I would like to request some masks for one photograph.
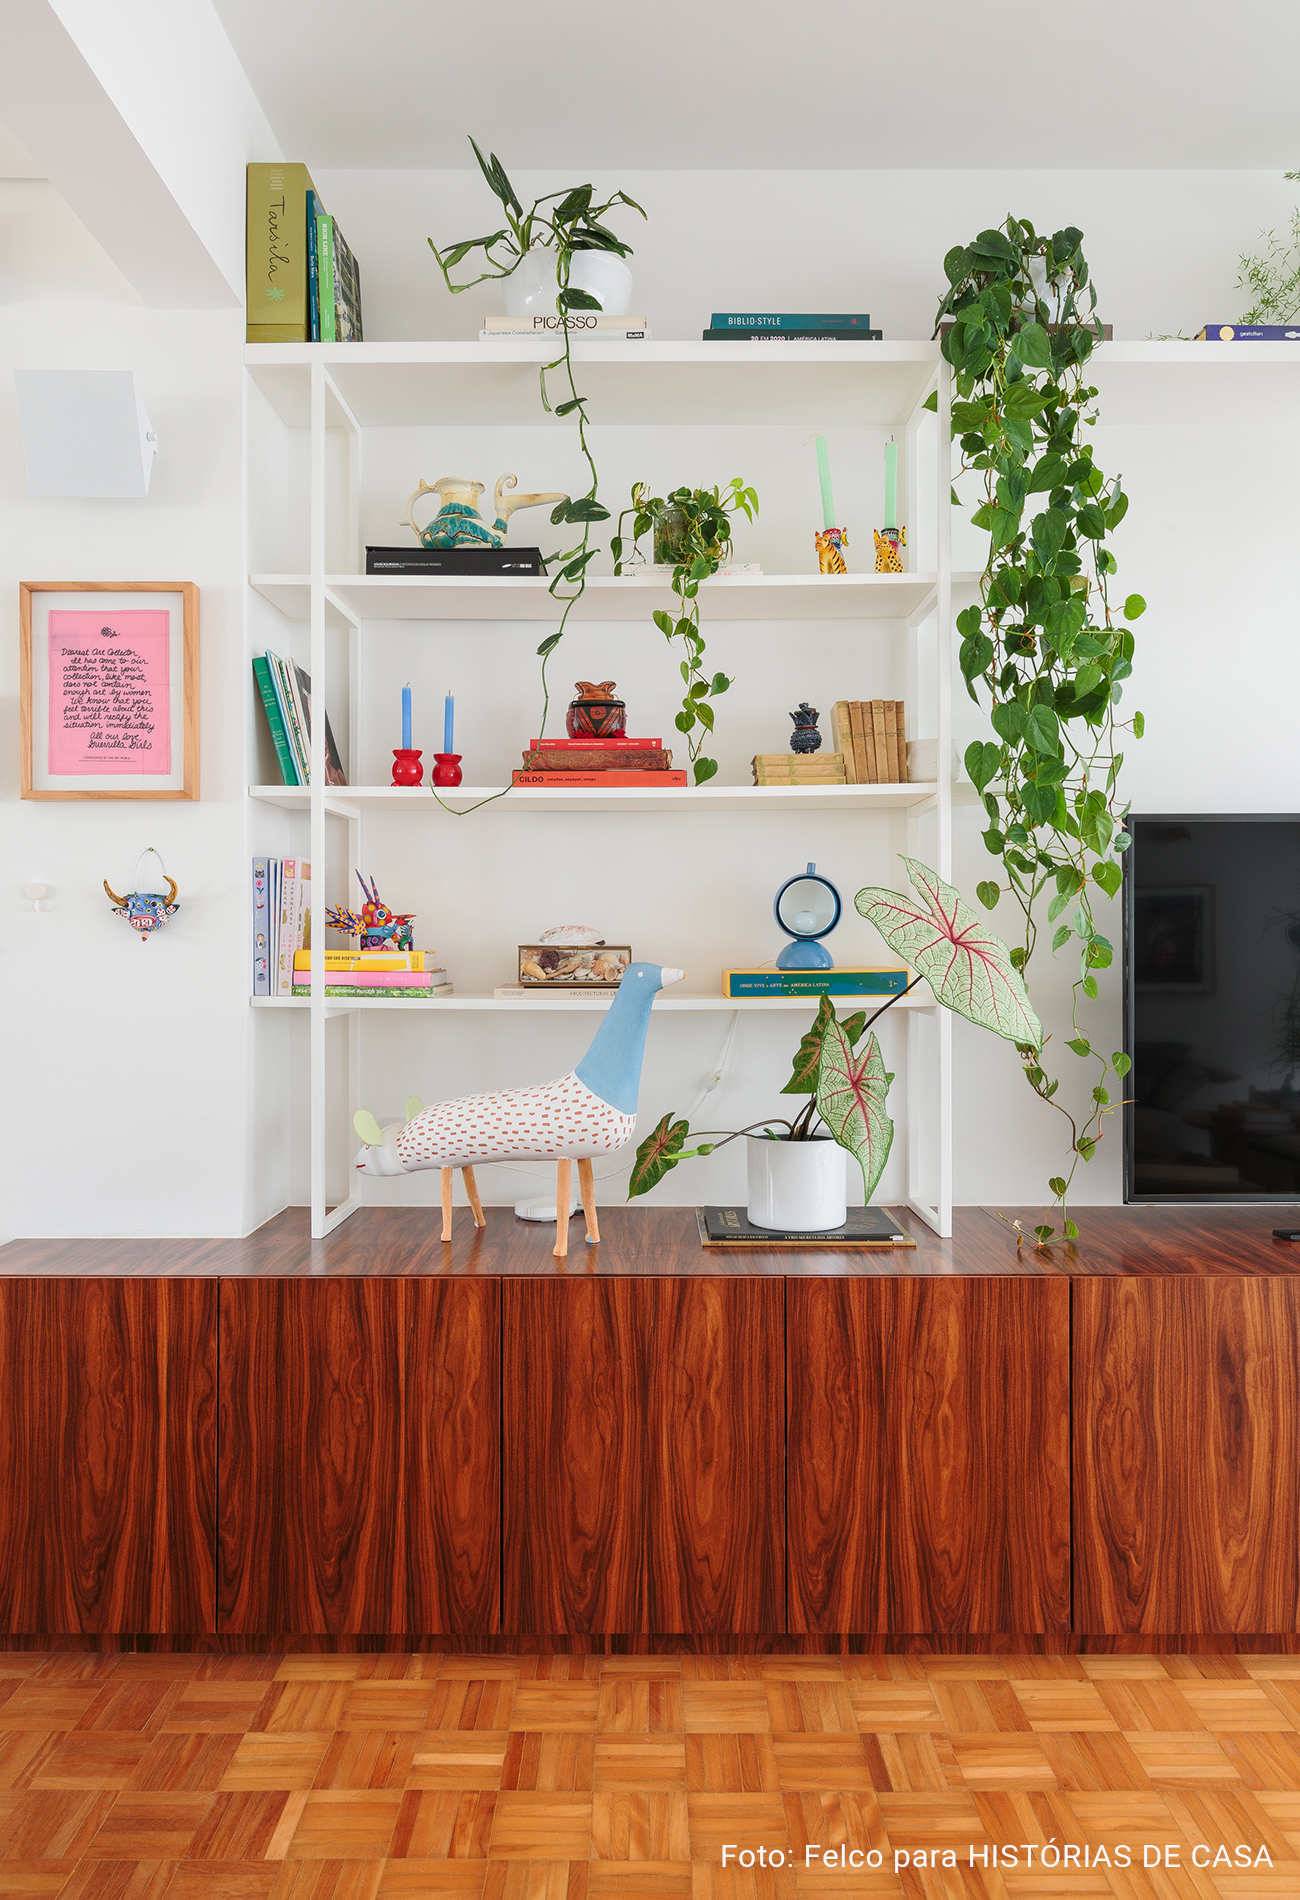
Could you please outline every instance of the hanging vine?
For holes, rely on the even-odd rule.
[[[1097,390],[1087,382],[1087,365],[1101,331],[1080,232],[1072,226],[1041,238],[1028,222],[1009,217],[1002,230],[987,230],[943,260],[949,286],[935,318],[955,377],[951,434],[961,442],[961,471],[980,471],[986,496],[971,520],[990,535],[979,603],[958,615],[961,670],[972,700],[989,702],[994,739],[969,746],[964,766],[983,799],[988,824],[983,837],[1003,876],[979,883],[976,894],[990,912],[1006,895],[1021,911],[1020,941],[1010,954],[1024,975],[1036,950],[1045,907],[1054,953],[1076,941],[1080,963],[1072,986],[1070,1051],[1093,1067],[1088,1107],[1076,1115],[1058,1099],[1059,1078],[1048,1076],[1043,1051],[1017,1044],[1028,1084],[1069,1125],[1069,1164],[1049,1182],[1067,1240],[1078,1237],[1066,1203],[1079,1163],[1091,1160],[1114,1108],[1111,1085],[1131,1067],[1127,1055],[1095,1047],[1079,1018],[1083,1004],[1098,997],[1097,972],[1112,964],[1115,946],[1097,929],[1093,901],[1118,892],[1128,839],[1118,789],[1124,732],[1142,737],[1143,714],[1121,717],[1120,708],[1134,653],[1133,622],[1146,606],[1136,593],[1113,611],[1108,588],[1118,563],[1106,543],[1129,507],[1118,476],[1106,480],[1084,435],[1097,421]],[[1053,1239],[1054,1226],[1035,1227],[1040,1244]]]

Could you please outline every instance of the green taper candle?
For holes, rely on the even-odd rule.
[[[885,497],[883,526],[888,529],[896,528],[897,503],[896,498],[897,476],[897,446],[892,438],[885,444]]]
[[[838,526],[835,515],[826,441],[822,435],[816,435],[815,440],[824,520],[823,524],[826,529]]]

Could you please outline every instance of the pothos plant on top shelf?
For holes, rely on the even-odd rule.
[[[700,621],[699,585],[729,560],[732,548],[731,517],[741,511],[751,523],[760,511],[757,493],[737,476],[724,488],[678,488],[665,497],[652,497],[643,481],[632,484],[631,506],[621,511],[610,545],[618,577],[640,557],[639,540],[652,529],[655,560],[673,562],[671,585],[678,601],[676,615],[655,610],[652,620],[668,641],[681,640],[683,653],[679,669],[686,689],[674,726],[686,737],[695,785],[703,784],[717,773],[718,763],[703,752],[715,728],[715,713],[710,701],[727,691],[733,680],[720,671],[709,677],[704,664],[705,644]],[[634,515],[631,551],[625,560],[623,524],[629,514]]]
[[[821,1128],[860,1162],[867,1203],[876,1189],[892,1145],[894,1126],[886,1111],[892,1074],[886,1071],[872,1023],[920,981],[926,980],[937,1003],[1023,1049],[1040,1047],[1043,1034],[1012,951],[966,903],[957,891],[919,861],[903,857],[916,897],[877,886],[858,891],[854,904],[915,976],[906,988],[880,1006],[869,1019],[860,1009],[840,1022],[828,997],[822,996],[813,1025],[801,1040],[784,1094],[807,1094],[813,1099],[791,1119],[771,1116],[735,1131],[702,1131],[689,1149],[690,1123],[668,1113],[638,1147],[629,1183],[628,1199],[645,1193],[682,1160],[707,1155],[741,1136],[797,1142],[817,1139]]]
[[[1076,1116],[1057,1099],[1059,1080],[1046,1074],[1039,1045],[1026,1041],[1019,1051],[1034,1093],[1064,1117],[1071,1137],[1069,1166],[1049,1182],[1069,1240],[1078,1235],[1065,1203],[1079,1162],[1091,1160],[1113,1107],[1109,1084],[1129,1071],[1129,1057],[1095,1048],[1079,1019],[1081,1003],[1098,995],[1097,973],[1113,962],[1113,945],[1096,926],[1094,899],[1114,897],[1122,881],[1121,857],[1129,842],[1118,786],[1124,733],[1142,738],[1143,716],[1119,713],[1136,646],[1131,625],[1146,608],[1138,593],[1113,608],[1109,590],[1118,562],[1106,543],[1129,507],[1118,476],[1106,479],[1084,434],[1097,422],[1097,390],[1086,380],[1089,358],[1102,333],[1080,231],[1071,226],[1041,237],[1027,221],[1009,217],[1001,230],[986,230],[943,260],[949,287],[939,305],[935,333],[951,317],[940,347],[956,375],[951,434],[961,442],[961,470],[980,474],[985,496],[971,520],[990,535],[979,601],[958,615],[961,668],[971,699],[988,701],[994,738],[968,747],[964,766],[983,798],[988,824],[983,837],[1003,876],[979,883],[976,894],[990,911],[1007,895],[1021,912],[1021,940],[1010,954],[1024,975],[1035,952],[1044,907],[1055,953],[1074,939],[1080,959],[1072,990],[1070,1051],[1094,1065],[1088,1107]],[[1056,1230],[1045,1223],[1034,1230],[1044,1244]]]
[[[553,253],[556,285],[555,310],[561,318],[574,311],[602,309],[597,297],[570,282],[574,256],[582,252],[601,251],[624,259],[632,248],[602,222],[617,205],[645,215],[644,209],[621,190],[597,204],[590,183],[543,195],[526,212],[495,152],[486,159],[473,138],[469,140],[488,187],[501,204],[506,224],[495,232],[440,248],[428,239],[449,291],[456,295],[486,281],[511,277],[527,256],[540,249]],[[549,592],[564,605],[559,627],[536,649],[542,660],[543,714],[539,732],[543,737],[549,700],[546,682],[546,660],[563,637],[570,611],[585,590],[587,567],[598,551],[591,543],[592,525],[610,518],[610,511],[600,503],[598,470],[588,439],[587,400],[576,391],[568,325],[560,322],[563,353],[541,367],[539,380],[543,410],[553,413],[546,382],[547,372],[564,368],[569,396],[554,406],[553,414],[576,417],[581,451],[590,472],[590,486],[583,496],[560,503],[551,514],[552,525],[571,525],[582,530],[578,542],[546,558],[548,564],[560,563]],[[465,282],[454,282],[451,273],[475,250],[483,252],[484,270]]]

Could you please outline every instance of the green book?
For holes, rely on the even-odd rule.
[[[265,657],[257,656],[252,662],[267,722],[275,749],[283,783],[289,787],[300,783],[285,731],[268,663]]]
[[[301,163],[250,163],[247,167],[246,259],[247,338],[248,342],[296,342],[309,340],[307,192],[313,188],[307,168]]]
[[[317,271],[319,306],[319,332],[321,342],[337,341],[335,266],[333,234],[333,220],[329,215],[321,214],[316,219],[317,253]]]

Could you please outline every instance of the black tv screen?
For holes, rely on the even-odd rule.
[[[1125,1200],[1132,1202],[1217,1202],[1300,1199],[1300,817],[1290,815],[1237,817],[1130,815],[1125,884],[1126,1048],[1134,1064],[1125,1084]]]

